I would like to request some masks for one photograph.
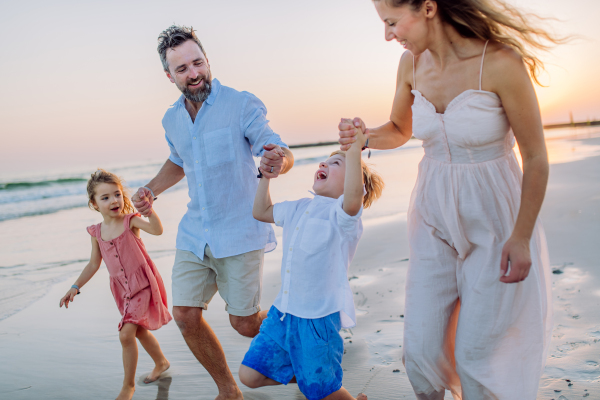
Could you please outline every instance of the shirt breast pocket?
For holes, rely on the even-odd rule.
[[[203,136],[204,149],[207,165],[210,167],[232,162],[235,157],[233,142],[232,132],[230,128],[221,129],[206,133]]]
[[[305,225],[303,235],[300,244],[300,248],[308,254],[315,254],[327,249],[332,233],[332,228],[329,221],[316,218],[309,218]]]

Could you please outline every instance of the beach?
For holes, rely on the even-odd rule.
[[[0,222],[0,399],[113,399],[120,391],[123,374],[117,327],[120,317],[108,285],[108,274],[104,265],[67,310],[57,306],[60,300],[89,259],[90,239],[84,227],[100,222],[100,215],[80,205],[86,199],[73,191],[73,205],[55,212],[49,204],[47,213],[36,215],[13,204],[13,214]],[[551,164],[550,182],[541,214],[547,238],[553,272],[554,330],[546,368],[540,384],[538,399],[600,399],[600,128],[582,128],[549,133],[547,142]],[[383,197],[363,215],[364,232],[349,272],[357,313],[357,327],[341,332],[345,344],[344,369],[344,386],[354,395],[362,391],[372,399],[415,399],[401,360],[405,281],[409,258],[406,225],[406,212],[423,150],[415,139],[406,148],[392,151],[374,151],[370,161],[386,182]],[[171,322],[154,333],[172,366],[158,382],[146,385],[141,382],[154,365],[140,346],[135,399],[214,399],[217,394],[215,383],[189,351],[175,323]],[[238,382],[237,371],[251,340],[241,336],[231,328],[223,300],[216,294],[204,315],[221,342],[229,365],[246,399],[304,399],[296,384],[250,390]],[[171,278],[177,227],[189,200],[183,183],[177,188],[161,195],[154,206],[164,225],[164,235],[157,237],[141,234],[146,246],[167,287],[169,307],[172,303]],[[297,166],[271,184],[273,202],[308,197],[317,165],[333,147],[297,150]],[[268,310],[280,289],[281,245],[276,250],[265,255],[261,307]],[[135,188],[161,164],[152,164],[123,177]],[[282,228],[275,228],[277,239],[281,243]]]

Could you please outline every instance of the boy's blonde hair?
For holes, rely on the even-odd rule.
[[[363,207],[366,208],[370,207],[381,195],[385,185],[381,176],[374,170],[369,167],[361,158],[361,164],[363,175],[363,181],[366,193],[363,197]],[[341,150],[336,150],[330,154],[330,157],[336,155],[341,155],[344,157],[346,156],[346,152]]]
[[[91,174],[91,178],[89,179],[87,184],[88,206],[91,210],[99,211],[94,207],[95,203],[94,199],[96,187],[102,183],[107,183],[116,184],[123,194],[124,206],[121,214],[127,214],[135,212],[135,209],[129,197],[128,193],[123,186],[123,180],[114,174],[99,168],[95,173]]]

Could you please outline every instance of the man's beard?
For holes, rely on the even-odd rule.
[[[183,94],[187,100],[197,103],[202,103],[209,97],[212,88],[211,81],[212,80],[210,71],[209,69],[208,76],[200,75],[194,80],[187,80],[185,86],[182,87],[178,85],[177,86]],[[189,84],[199,80],[205,80],[202,88],[193,91],[188,87]]]

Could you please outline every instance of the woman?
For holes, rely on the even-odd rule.
[[[549,169],[539,109],[531,78],[536,81],[541,64],[526,48],[548,49],[541,41],[560,42],[542,30],[530,26],[523,14],[498,0],[377,0],[373,2],[385,26],[386,40],[398,40],[409,52],[404,53],[399,64],[396,93],[389,123],[368,131],[368,148],[391,149],[401,146],[413,136],[423,141],[425,155],[419,166],[418,179],[412,195],[408,218],[410,263],[407,279],[403,361],[409,378],[418,399],[443,399],[446,388],[457,399],[535,399],[551,335],[551,290],[546,243],[538,216],[545,193]],[[343,150],[354,141],[354,126],[365,128],[364,122],[357,117],[353,124],[340,122],[340,142]],[[513,150],[515,136],[523,159],[522,174]]]

